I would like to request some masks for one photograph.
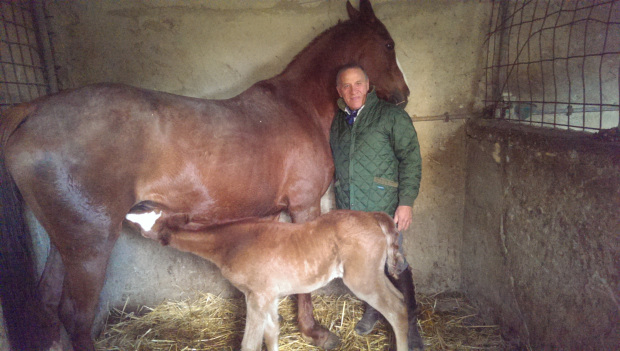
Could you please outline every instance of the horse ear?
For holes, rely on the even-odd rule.
[[[367,23],[374,23],[377,19],[374,12],[369,0],[360,0],[360,4],[359,6],[362,20]]]
[[[349,17],[352,20],[358,20],[361,16],[360,17],[360,12],[353,7],[350,2],[348,0],[346,6]]]

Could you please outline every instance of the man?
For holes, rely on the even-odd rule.
[[[335,166],[335,191],[337,208],[367,211],[382,211],[392,215],[400,233],[410,226],[412,219],[412,208],[419,191],[421,176],[421,158],[417,135],[410,118],[404,110],[378,98],[374,90],[370,90],[370,83],[366,74],[361,65],[349,64],[340,69],[337,76],[337,90],[339,94],[338,110],[331,126],[330,139]],[[415,290],[410,268],[406,262],[399,270],[401,274],[392,282],[404,295],[410,321],[409,336],[410,348],[422,348],[422,342],[417,329]],[[358,334],[365,335],[372,331],[381,314],[366,304],[366,311],[355,329]]]

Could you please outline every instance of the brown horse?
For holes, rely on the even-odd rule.
[[[0,297],[11,341],[16,349],[39,349],[61,347],[61,328],[65,327],[75,350],[94,350],[91,329],[110,254],[127,213],[146,204],[163,208],[172,213],[190,214],[189,228],[198,229],[251,217],[268,217],[287,210],[294,222],[305,222],[319,216],[321,198],[332,179],[333,167],[328,140],[329,129],[336,107],[335,75],[339,67],[354,61],[364,66],[380,97],[396,103],[406,101],[409,91],[396,62],[393,41],[385,27],[376,17],[369,2],[362,0],[359,11],[347,3],[349,19],[327,30],[315,39],[277,76],[257,83],[236,97],[219,101],[190,98],[116,84],[100,84],[63,92],[14,107],[3,116],[0,127],[2,151],[0,162],[2,190]],[[23,202],[28,206],[49,235],[52,246],[41,280],[35,289],[28,234],[21,208]],[[314,321],[310,299],[308,294],[299,296],[299,322],[302,333],[320,347],[331,348],[338,342],[338,338]]]

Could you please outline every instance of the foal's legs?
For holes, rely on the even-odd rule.
[[[241,347],[241,351],[260,351],[262,346],[264,334],[267,337],[264,330],[269,329],[269,337],[273,337],[273,328],[269,325],[268,321],[271,317],[271,305],[276,302],[276,318],[275,322],[277,328],[277,302],[277,298],[270,301],[252,292],[246,293],[246,303],[247,307],[246,322],[244,334]],[[277,350],[277,332],[276,334],[275,349],[272,349],[273,343],[272,339],[266,342],[269,351]]]
[[[350,267],[345,267],[345,275],[342,280],[348,288],[357,296],[365,301],[382,314],[388,321],[392,327],[396,337],[397,347],[397,351],[405,351],[408,349],[407,338],[408,322],[407,324],[407,309],[402,299],[402,295],[392,284],[384,273],[383,269],[365,271],[362,269],[346,271]]]
[[[274,298],[271,302],[268,303],[265,324],[265,342],[268,351],[277,351],[278,349],[279,326],[278,305],[278,299]]]
[[[387,276],[403,295],[405,303],[407,307],[409,329],[408,330],[408,334],[409,350],[423,350],[424,345],[418,329],[417,314],[418,316],[417,303],[415,297],[415,289],[412,276],[411,267],[407,267],[404,271],[400,273],[396,279],[390,276]]]
[[[310,294],[297,294],[298,310],[298,325],[303,337],[312,344],[321,347],[327,351],[336,347],[340,344],[340,340],[336,335],[332,333],[326,328],[317,323],[313,315],[313,306]],[[320,201],[313,206],[301,209],[293,208],[289,209],[293,223],[303,223],[317,218],[320,214]]]

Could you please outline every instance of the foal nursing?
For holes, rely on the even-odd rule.
[[[339,210],[325,214],[313,221],[302,224],[285,223],[261,220],[247,220],[204,230],[185,230],[189,218],[164,212],[154,213],[152,225],[140,227],[142,235],[183,251],[188,251],[211,261],[219,267],[224,277],[246,295],[247,318],[241,350],[252,351],[261,349],[263,338],[269,351],[278,350],[278,298],[286,295],[312,292],[339,277],[352,292],[378,310],[390,323],[395,333],[398,351],[407,351],[407,333],[408,327],[407,310],[401,294],[384,273],[386,265],[390,274],[394,274],[396,267],[403,259],[398,249],[398,235],[392,219],[387,214]]]

